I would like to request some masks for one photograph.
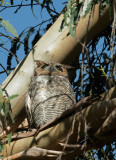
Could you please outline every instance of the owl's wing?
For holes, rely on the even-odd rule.
[[[25,101],[25,105],[27,116],[28,121],[30,126],[32,125],[33,121],[32,117],[31,104],[31,99],[29,94],[27,94],[26,97]]]

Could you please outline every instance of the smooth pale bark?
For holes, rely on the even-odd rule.
[[[104,123],[105,125],[111,122],[111,115],[116,114],[115,112],[116,108],[116,87],[114,87],[106,93],[105,93],[101,96],[101,100],[96,102],[96,103],[87,107],[77,114],[75,123],[73,131],[73,133],[70,137],[68,143],[71,144],[75,144],[77,141],[78,130],[80,126],[80,130],[79,134],[80,136],[80,140],[84,138],[85,128],[86,127],[87,134],[91,133],[95,138],[99,140],[98,136],[99,137],[99,133],[101,135],[100,129],[104,127]],[[60,143],[65,142],[67,136],[70,129],[71,129],[73,118],[73,116],[67,118],[60,123],[55,126],[45,130],[39,133],[37,137],[30,137],[19,140],[16,141],[11,143],[10,146],[8,144],[6,145],[4,150],[2,153],[3,156],[8,156],[28,149],[31,147],[36,145],[41,148],[49,149],[54,150],[58,150],[62,151],[62,147],[57,143]],[[106,140],[105,138],[103,138],[103,142],[108,143],[109,141],[108,136],[112,134],[109,132],[109,128],[105,128],[105,130],[101,132],[103,133],[101,134],[107,134]],[[114,121],[113,120],[113,125],[112,127],[112,123],[109,126],[111,130],[113,130],[112,135],[115,131],[116,133],[116,129]],[[78,150],[75,154],[79,154],[82,151]],[[110,142],[115,137],[110,136]],[[86,126],[85,126],[85,122],[83,118],[85,118],[86,122]],[[100,141],[102,142],[102,138],[100,136]],[[115,117],[112,117],[113,118],[115,119]],[[70,155],[73,156],[73,154]]]

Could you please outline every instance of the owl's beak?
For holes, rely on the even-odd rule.
[[[49,70],[51,74],[54,70],[55,70],[53,66],[50,66]]]

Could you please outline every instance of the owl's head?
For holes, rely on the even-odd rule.
[[[68,77],[68,69],[69,69],[72,67],[67,65],[56,63],[50,63],[52,62],[49,63],[38,60],[39,61],[35,61],[37,66],[35,70],[35,75],[48,75],[52,76],[53,75],[57,75],[61,76]]]

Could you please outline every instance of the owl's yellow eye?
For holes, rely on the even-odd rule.
[[[57,69],[61,72],[63,72],[63,70],[61,66],[56,66]]]

